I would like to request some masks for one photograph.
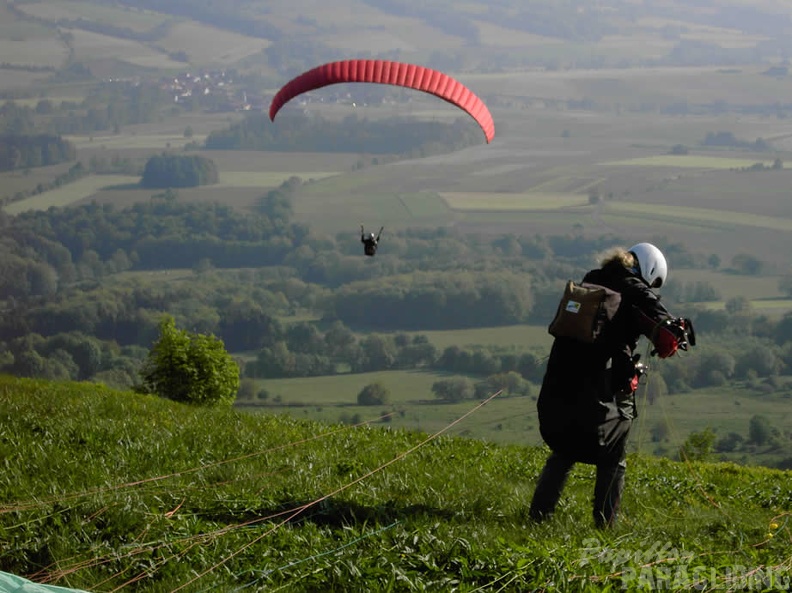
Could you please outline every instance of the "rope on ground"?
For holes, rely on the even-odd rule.
[[[267,576],[273,573],[282,571],[305,562],[318,559],[330,555],[334,554],[344,549],[352,546],[363,540],[377,535],[396,526],[401,521],[396,521],[391,524],[371,532],[362,535],[357,538],[334,549],[317,554],[312,555],[302,559],[291,562],[279,567],[261,572],[261,576],[253,581],[234,590],[239,591],[252,586]]]
[[[266,537],[308,509],[342,492],[381,471],[412,453],[443,434],[501,394],[503,390],[498,390],[473,408],[437,432],[429,436],[418,444],[389,461],[329,493],[297,508],[294,512],[265,532],[252,540],[234,552],[170,592],[175,593],[190,585],[226,563],[230,560],[262,539]]]

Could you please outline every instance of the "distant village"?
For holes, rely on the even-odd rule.
[[[211,110],[217,112],[246,111],[262,111],[266,109],[266,97],[249,97],[245,90],[234,86],[234,81],[229,73],[223,70],[210,70],[212,71],[194,73],[188,72],[181,73],[172,78],[164,78],[160,80],[160,88],[172,92],[175,103],[184,103],[190,101],[192,97],[206,97],[211,96],[215,98]]]
[[[271,99],[269,95],[250,94],[243,88],[236,84],[231,74],[224,70],[212,70],[204,72],[185,72],[172,77],[160,79],[159,84],[161,89],[171,92],[175,103],[187,103],[194,97],[210,97],[214,98],[208,110],[214,112],[266,111]],[[361,88],[360,93],[353,93],[346,89],[337,91],[324,89],[321,94],[313,95],[307,92],[294,102],[292,108],[301,107],[313,102],[332,104],[339,103],[355,106],[364,106],[371,104],[398,103],[393,96],[389,96],[381,90],[377,92]],[[408,96],[404,101],[411,102]]]

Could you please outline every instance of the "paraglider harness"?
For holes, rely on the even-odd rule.
[[[364,252],[366,256],[375,256],[381,234],[384,229],[384,226],[380,228],[379,232],[376,237],[371,232],[367,237],[364,231],[364,227],[365,226],[361,225],[361,241],[364,245]]]

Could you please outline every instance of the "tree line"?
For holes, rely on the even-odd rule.
[[[0,338],[7,358],[4,368],[24,375],[42,364],[31,352],[80,376],[64,354],[46,343],[57,336],[80,334],[99,343],[109,360],[120,359],[123,372],[105,364],[98,372],[125,373],[154,338],[162,313],[172,314],[182,327],[219,336],[231,351],[253,355],[243,371],[257,377],[295,376],[427,366],[436,369],[482,376],[511,371],[536,379],[511,353],[485,347],[470,352],[434,351],[426,342],[390,341],[390,332],[522,324],[546,324],[555,311],[564,280],[578,277],[594,264],[594,253],[621,242],[610,235],[589,239],[577,235],[480,237],[461,235],[445,228],[395,231],[375,261],[363,260],[356,232],[323,237],[291,221],[291,197],[302,183],[296,178],[261,196],[259,214],[241,214],[221,205],[181,203],[176,192],[167,191],[126,209],[96,204],[9,216],[0,213]],[[703,282],[680,283],[672,280],[662,292],[674,311],[693,318],[700,335],[724,337],[681,360],[660,365],[659,395],[740,381],[759,389],[787,390],[782,374],[792,367],[792,316],[776,320],[752,313],[748,300],[731,299],[722,312],[697,307],[696,301],[717,298],[717,290]],[[687,252],[683,246],[654,238],[679,268],[721,266],[711,255]],[[321,321],[284,327],[277,321],[299,310],[312,312]],[[161,283],[155,274],[185,268],[178,283]],[[139,271],[135,280],[124,280],[124,271]],[[358,336],[374,334],[367,342]]]
[[[272,123],[265,114],[250,114],[243,122],[233,125],[228,129],[211,132],[205,141],[205,148],[215,150],[264,150],[310,152],[356,152],[366,154],[422,156],[459,149],[482,141],[480,131],[472,120],[460,118],[451,123],[419,121],[397,118],[376,121],[358,118],[355,114],[348,116],[341,121],[333,121],[318,117],[311,118],[290,116],[284,112]]]
[[[149,158],[145,165],[141,181],[141,185],[145,188],[175,188],[194,187],[218,183],[218,170],[213,160],[199,155],[180,155],[163,153]]]
[[[75,145],[59,136],[48,134],[25,135],[5,133],[0,135],[0,171],[5,171],[53,165],[76,160],[77,151]]]
[[[33,106],[22,105],[14,101],[5,101],[0,108],[0,133],[21,135],[50,134],[54,135],[85,134],[110,130],[118,130],[124,125],[154,122],[164,110],[174,108],[171,94],[154,84],[135,84],[131,82],[114,81],[98,83],[83,101],[63,101],[56,103],[49,99],[41,99]]]

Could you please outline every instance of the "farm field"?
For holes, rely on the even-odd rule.
[[[584,205],[588,203],[586,197],[582,195],[555,193],[542,193],[534,192],[521,194],[495,193],[489,194],[482,192],[444,192],[439,194],[446,202],[452,210],[461,211],[517,211],[554,210]]]
[[[63,19],[84,19],[108,25],[118,26],[121,22],[125,28],[140,32],[148,31],[163,23],[163,14],[112,5],[106,5],[77,0],[46,0],[41,2],[29,3],[23,3],[18,7],[23,13],[41,19],[54,22]]]
[[[221,188],[228,187],[245,188],[249,187],[262,188],[276,187],[291,177],[295,176],[307,181],[321,179],[336,175],[336,173],[323,171],[317,172],[307,172],[303,171],[285,172],[249,171],[223,171],[220,175],[219,182],[216,187]]]
[[[172,148],[180,148],[192,141],[201,142],[205,139],[204,135],[197,134],[188,139],[184,137],[183,131],[170,133],[132,134],[127,133],[115,135],[105,135],[88,137],[82,136],[66,136],[65,138],[73,143],[79,149],[89,149],[93,148],[99,151],[113,150],[121,154],[125,151],[145,150],[154,152],[158,150],[162,151]]]
[[[173,52],[182,51],[186,53],[191,64],[209,67],[220,67],[236,63],[243,59],[265,50],[272,43],[265,39],[246,36],[195,22],[190,21],[173,24],[163,38],[157,43],[166,50]],[[264,72],[270,70],[266,66],[266,59],[259,59]]]
[[[289,415],[293,417],[330,422],[371,421],[376,425],[432,432],[444,427],[471,407],[471,401],[449,404],[436,402],[431,392],[432,383],[450,377],[446,374],[406,371],[383,372],[306,378],[257,380],[257,387],[268,391],[269,399],[259,403],[237,402],[237,409],[254,413],[263,412]],[[666,395],[649,404],[642,387],[638,393],[639,416],[635,423],[631,439],[632,450],[650,454],[659,446],[672,453],[682,444],[689,434],[711,428],[720,436],[733,432],[746,436],[750,418],[758,414],[771,418],[774,425],[782,431],[792,430],[792,414],[788,398],[761,395],[742,388],[727,387],[719,390],[712,388],[684,394]],[[468,421],[455,427],[450,434],[507,444],[541,446],[536,409],[538,386],[534,386],[531,396],[519,397],[497,397]],[[390,404],[379,406],[360,406],[356,404],[356,396],[364,386],[377,381],[391,392]],[[660,424],[667,427],[667,440],[655,443],[651,432]],[[652,359],[649,366],[664,364]],[[386,414],[391,414],[388,419],[379,420]]]
[[[551,344],[552,339],[548,334],[545,326],[531,325],[516,325],[488,328],[478,328],[459,330],[432,330],[417,332],[428,337],[429,341],[440,350],[453,346],[465,347],[470,346],[491,346],[508,348],[513,346],[519,349],[537,349],[548,351]]]
[[[602,163],[600,165],[614,166],[668,167],[702,169],[706,170],[713,169],[717,170],[747,168],[757,163],[761,164],[769,168],[774,161],[765,159],[757,160],[723,157],[699,155],[686,155],[682,156],[672,155],[660,155],[652,157],[646,157]]]
[[[45,184],[51,182],[60,175],[66,173],[72,165],[71,163],[63,163],[61,164],[43,167],[38,167],[25,170],[17,170],[0,172],[0,198],[12,198],[17,192],[31,190],[35,189],[40,184]]]
[[[124,39],[80,29],[65,29],[73,38],[72,44],[76,57],[89,63],[98,59],[107,60],[116,60],[129,63],[136,66],[177,72],[184,69],[185,64],[169,58],[167,54],[142,43],[132,40]]]
[[[13,215],[28,210],[46,210],[51,207],[64,207],[76,203],[93,195],[98,191],[109,186],[131,184],[136,184],[140,181],[138,177],[118,175],[92,175],[63,186],[31,197],[24,200],[12,203],[5,207],[6,212]]]

